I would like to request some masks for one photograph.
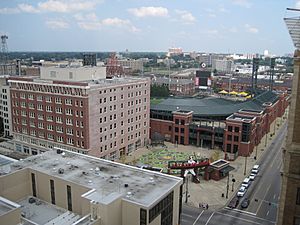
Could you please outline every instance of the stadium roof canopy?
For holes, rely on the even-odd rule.
[[[179,110],[193,111],[193,116],[208,117],[217,116],[219,117],[228,116],[242,109],[247,110],[262,110],[265,108],[262,104],[268,102],[275,103],[278,98],[277,94],[270,91],[265,91],[258,95],[252,99],[243,102],[235,101],[230,100],[222,98],[210,97],[201,99],[197,98],[168,98],[163,100],[156,104],[151,104],[151,111],[164,111],[171,112]]]

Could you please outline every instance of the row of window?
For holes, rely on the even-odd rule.
[[[234,132],[239,132],[240,128],[239,130],[239,127],[228,126],[228,130],[229,132],[233,132],[234,129]]]
[[[50,103],[52,103],[54,98],[54,102],[57,104],[62,104],[62,98],[58,97],[53,98],[55,97],[47,96],[37,95],[36,98],[37,101],[41,101],[45,100],[45,102]],[[83,107],[84,105],[83,101],[75,100],[75,106]],[[65,105],[71,105],[73,104],[73,100],[68,98],[64,100]],[[35,100],[35,95],[33,94],[27,94],[27,98],[30,100]],[[20,93],[20,99],[26,99],[26,94],[24,93]],[[15,101],[16,104],[19,101]],[[16,92],[15,95],[16,97]]]
[[[70,95],[83,96],[83,90],[79,88],[70,87],[66,86],[63,87],[59,86],[51,86],[39,84],[27,83],[14,83],[12,80],[11,83],[11,88],[15,89],[24,90],[36,91],[46,93],[46,92],[51,93],[62,94],[66,95]],[[11,92],[13,93],[13,97],[17,97],[17,93],[15,92]]]
[[[239,136],[233,136],[233,141],[235,142],[239,142]],[[232,141],[232,135],[227,135],[227,139],[228,141]]]
[[[26,119],[22,119],[21,122],[22,125],[26,125],[29,123],[30,126],[32,127],[36,127],[36,125],[35,121],[29,121]],[[69,118],[65,118],[65,124],[68,125],[72,126],[73,124],[73,119]],[[76,120],[76,127],[80,127],[82,128],[84,127],[84,123],[85,122]],[[61,124],[63,124],[63,118],[61,117],[56,117],[56,123]],[[38,122],[37,125],[38,128],[43,129],[44,129],[44,122]],[[13,123],[18,124],[20,124],[20,119],[18,118],[13,118]],[[54,117],[49,115],[48,115],[46,120],[49,121],[54,121]],[[40,120],[44,120],[44,115],[40,114],[38,114],[38,119]],[[32,118],[36,118],[34,117],[30,117],[34,115],[30,114],[29,117]],[[53,126],[52,124],[51,126]]]

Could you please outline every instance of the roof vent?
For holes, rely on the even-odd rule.
[[[59,168],[58,171],[59,174],[64,174],[64,169],[63,168]]]
[[[56,152],[58,154],[60,154],[64,152],[60,149],[57,149]]]
[[[126,188],[129,186],[126,182],[124,185],[125,189]]]
[[[67,155],[65,154],[67,153],[63,152],[61,153],[62,157],[65,157]]]
[[[132,192],[127,192],[126,196],[127,198],[131,198],[133,196]]]

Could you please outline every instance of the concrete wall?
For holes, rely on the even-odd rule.
[[[106,77],[106,67],[77,67],[79,68],[73,67],[67,67],[63,68],[57,67],[41,67],[41,78],[44,79],[54,80],[67,81],[81,81],[97,79],[105,79]]]
[[[78,214],[82,215],[86,215],[90,210],[85,208],[89,206],[86,201],[83,205],[81,195],[89,191],[89,188],[73,183],[66,181],[57,177],[50,176],[46,174],[36,171],[29,171],[35,174],[36,183],[37,197],[47,202],[51,203],[50,184],[50,179],[54,180],[55,194],[55,205],[63,208],[68,209],[67,200],[67,185],[71,186],[72,204],[72,211]]]
[[[135,204],[128,201],[122,201],[122,224],[125,225],[140,225],[140,208]],[[149,213],[148,211],[147,219],[147,223],[148,225],[149,217]]]
[[[0,225],[17,225],[21,223],[21,210],[20,208],[16,208],[1,216],[0,217]]]
[[[29,169],[22,169],[11,174],[0,176],[0,196],[1,196],[10,200],[11,201],[17,201],[22,199],[26,197],[32,193],[31,190],[31,183],[29,175]]]

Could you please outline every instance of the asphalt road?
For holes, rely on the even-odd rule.
[[[284,124],[280,129],[276,131],[277,136],[265,151],[268,151],[257,162],[260,166],[259,172],[255,179],[251,184],[241,201],[245,198],[251,199],[248,209],[243,209],[239,206],[235,209],[230,209],[226,207],[220,210],[215,211],[189,207],[185,205],[183,207],[181,225],[251,225],[249,224],[275,225],[276,221],[278,206],[278,201],[280,193],[280,189],[281,177],[280,172],[282,165],[282,145],[283,145],[287,130],[287,124]]]

